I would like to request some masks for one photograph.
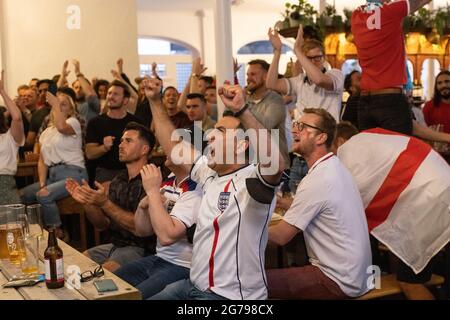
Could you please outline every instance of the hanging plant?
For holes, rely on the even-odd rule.
[[[345,18],[344,26],[345,32],[351,32],[351,20],[353,13],[353,11],[349,9],[345,8],[344,9],[343,11]]]
[[[442,36],[449,34],[450,34],[450,7],[448,4],[447,7],[438,9],[436,12],[434,20],[435,22],[435,26],[437,30],[438,33]]]
[[[322,23],[324,27],[329,27],[333,26],[333,18],[336,14],[337,12],[334,6],[328,5],[327,5],[322,13],[320,17]]]
[[[284,17],[289,19],[291,27],[296,27],[300,24],[307,25],[314,25],[314,18],[317,13],[313,6],[309,4],[306,0],[298,0],[298,3],[294,4],[290,3],[286,3],[285,6],[286,11],[283,15]]]

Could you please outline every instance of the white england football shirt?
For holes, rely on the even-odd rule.
[[[193,284],[199,289],[203,291],[209,290],[226,298],[235,300],[252,299],[267,299],[267,285],[265,271],[265,250],[268,238],[268,227],[275,204],[274,190],[276,186],[271,185],[264,181],[259,172],[259,166],[249,165],[229,174],[221,176],[207,166],[207,157],[201,157],[194,165],[191,174],[192,179],[201,185],[203,192],[203,196],[197,221],[197,227],[194,238],[194,246],[190,277]]]
[[[189,177],[186,178],[177,185],[175,176],[170,176],[166,181],[162,183],[161,192],[167,198],[165,205],[166,209],[170,215],[183,223],[187,229],[193,226],[197,218],[198,211],[201,201],[202,193],[201,189],[196,182],[192,181]],[[169,246],[162,246],[158,239],[157,244],[157,256],[169,262],[183,267],[190,268],[192,255],[192,245],[186,237]]]
[[[361,198],[355,182],[349,172],[338,159],[331,153],[316,161],[300,184],[291,207],[284,216],[284,221],[303,231],[308,254],[311,264],[319,268],[325,275],[338,284],[342,291],[350,297],[360,296],[368,291],[367,281],[370,275],[367,270],[371,263],[371,251],[367,223]]]

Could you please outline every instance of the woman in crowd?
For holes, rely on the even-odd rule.
[[[19,147],[24,145],[25,141],[24,131],[21,112],[5,91],[3,79],[4,79],[4,73],[2,70],[0,81],[0,94],[4,101],[11,118],[11,125],[8,129],[6,119],[4,112],[0,112],[0,191],[0,205],[17,204],[21,202],[17,189],[14,177],[17,170],[17,156]]]
[[[100,101],[101,111],[101,113],[107,113],[107,109],[105,108],[106,104],[106,97],[109,84],[110,83],[106,80],[102,79],[101,80],[97,80],[94,85],[94,90],[96,93]]]
[[[82,128],[80,122],[76,116],[76,107],[73,99],[66,91],[58,90],[57,97],[47,92],[47,100],[52,108],[49,125],[42,133],[39,138],[40,150],[40,156],[38,166],[39,182],[25,188],[23,197],[24,203],[29,204],[37,202],[42,205],[44,217],[44,222],[46,227],[57,227],[57,236],[62,237],[61,221],[56,201],[65,198],[69,195],[65,188],[65,180],[70,177],[80,182],[88,179],[87,173],[84,162],[84,157],[82,147]]]

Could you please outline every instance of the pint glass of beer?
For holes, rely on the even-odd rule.
[[[0,259],[9,259],[9,253],[7,243],[7,213],[9,212],[9,208],[6,206],[1,205],[3,206],[0,206]]]
[[[9,256],[10,262],[16,265],[20,265],[20,262],[24,255],[23,250],[20,250],[18,243],[18,238],[25,236],[24,231],[23,220],[21,220],[23,217],[21,211],[18,207],[9,206],[9,210],[7,212],[6,238],[7,247],[9,252]]]
[[[26,237],[19,237],[17,243],[18,241],[18,251],[24,256],[21,256],[20,263],[23,274],[38,274],[39,270],[39,254],[38,250],[39,246],[39,238],[36,236],[30,236]]]

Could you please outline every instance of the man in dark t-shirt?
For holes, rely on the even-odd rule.
[[[136,111],[134,115],[141,121],[143,125],[149,128],[152,122],[153,117],[151,112],[149,103],[146,97],[144,95],[144,98],[138,102],[138,104],[136,108]]]
[[[66,183],[66,188],[75,200],[84,205],[88,217],[92,224],[100,230],[109,230],[111,237],[111,242],[97,246],[88,250],[85,254],[97,263],[103,265],[107,270],[114,271],[119,267],[149,254],[155,253],[156,243],[156,237],[139,237],[135,235],[134,214],[140,202],[146,195],[140,174],[141,169],[148,163],[148,159],[155,144],[155,138],[149,130],[140,124],[131,122],[126,127],[121,138],[119,160],[126,166],[126,170],[119,172],[110,183],[109,192],[102,184],[95,182],[96,189],[89,187],[85,182],[81,186],[71,178]]]
[[[51,110],[50,106],[46,102],[45,97],[47,92],[50,92],[56,96],[57,90],[56,84],[51,80],[46,79],[38,81],[39,102],[44,106],[34,112],[32,116],[29,129],[26,140],[25,146],[25,150],[33,150],[34,145],[36,141],[37,136],[42,125],[45,119],[49,114]]]
[[[130,94],[128,87],[119,81],[115,81],[110,84],[107,96],[108,113],[92,119],[88,124],[86,136],[86,156],[91,161],[95,160],[97,167],[95,174],[95,180],[101,183],[105,183],[111,181],[121,170],[125,169],[125,165],[119,161],[119,145],[122,134],[127,124],[131,122],[136,122],[140,123],[139,119],[127,112],[127,104],[129,100]]]
[[[173,87],[168,86],[163,92],[163,96],[162,100],[170,119],[174,125],[178,129],[185,128],[189,128],[193,123],[189,118],[183,111],[179,111],[177,106],[178,98],[178,91]]]

